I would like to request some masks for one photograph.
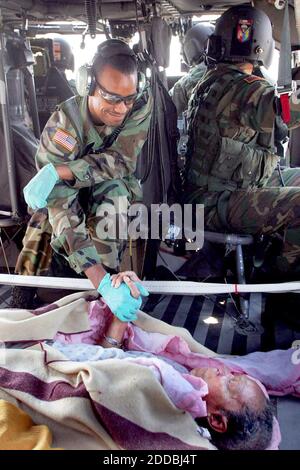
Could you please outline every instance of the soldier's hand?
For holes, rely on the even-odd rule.
[[[141,295],[136,298],[131,295],[128,285],[123,282],[117,288],[112,286],[111,277],[109,274],[106,274],[100,283],[97,290],[102,296],[105,301],[113,313],[122,321],[126,321],[126,322],[135,320],[137,317],[137,311],[141,306],[142,302]],[[139,292],[144,291],[144,295],[148,294],[146,290],[140,285],[142,288]]]
[[[47,199],[55,185],[59,181],[59,177],[53,165],[49,163],[40,170],[28,183],[23,190],[24,197],[26,202],[28,206],[35,210],[46,207],[47,203]]]
[[[141,295],[144,296],[148,296],[149,294],[147,290],[142,286],[141,281],[134,271],[126,271],[115,274],[111,276],[112,286],[116,288],[118,288],[122,282],[125,282],[129,288],[132,296],[136,298],[137,298]]]

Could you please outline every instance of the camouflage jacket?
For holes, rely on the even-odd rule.
[[[275,116],[275,88],[266,79],[253,75],[245,75],[244,79],[233,86],[233,87],[219,104],[217,110],[218,121],[222,136],[233,137],[237,140],[241,139],[247,142],[251,139],[250,135],[246,136],[242,136],[243,130],[247,134],[247,129],[251,129],[254,132],[263,132],[270,133],[273,131]],[[300,125],[300,104],[295,105],[290,97],[291,115],[291,120],[288,125],[289,129]],[[220,64],[217,69],[226,72],[231,69],[235,70],[239,69],[235,65]],[[228,104],[224,107],[224,101]],[[237,129],[241,130],[237,135]],[[214,70],[208,72],[213,74]]]
[[[204,75],[207,69],[204,62],[193,67],[188,73],[175,83],[173,87],[169,92],[176,107],[178,115],[180,114],[188,108],[188,102],[194,88],[198,82]]]
[[[242,73],[235,65],[219,64],[216,68],[209,70],[205,76],[194,89],[189,104],[189,158],[188,181],[193,185],[206,191],[217,191],[232,190],[240,188],[262,186],[272,173],[278,160],[272,142],[272,134],[275,118],[275,96],[274,87],[261,77]],[[300,105],[295,105],[291,99],[291,120],[289,127],[300,126]],[[232,77],[232,83],[227,77]]]
[[[146,140],[152,111],[153,101],[151,94],[147,98],[137,110],[133,109],[124,122],[124,126],[116,139],[111,146],[99,154],[84,154],[83,148],[90,145],[95,150],[101,146],[105,137],[113,132],[114,128],[107,126],[95,126],[91,120],[87,106],[87,98],[76,97],[83,126],[83,145],[74,127],[72,117],[63,111],[64,103],[51,116],[41,136],[40,143],[36,156],[36,163],[38,169],[49,163],[56,165],[68,165],[74,176],[74,181],[70,184],[59,180],[49,196],[47,205],[50,223],[52,227],[52,245],[56,250],[57,246],[63,247],[70,265],[78,272],[83,271],[88,259],[101,263],[99,255],[89,235],[85,222],[85,216],[78,202],[79,190],[85,187],[92,187],[96,184],[104,181],[116,179],[126,179],[128,185],[133,187],[133,192],[137,191],[138,183],[133,174],[135,170],[138,156]]]

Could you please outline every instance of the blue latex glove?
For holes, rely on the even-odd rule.
[[[47,199],[55,185],[59,181],[59,177],[57,173],[53,164],[49,163],[40,170],[29,182],[23,190],[24,197],[26,202],[28,206],[35,210],[46,207],[47,203]]]
[[[140,292],[141,296],[149,296],[149,292],[148,291],[141,283],[137,282],[135,282],[135,283],[138,288]]]
[[[97,290],[102,296],[105,301],[113,313],[122,321],[127,322],[131,321],[136,320],[137,316],[137,310],[141,307],[142,301],[141,296],[137,298],[132,297],[129,287],[123,282],[118,288],[114,288],[111,284],[111,276],[107,273],[102,280],[99,285]],[[146,296],[150,294],[148,292],[140,283],[136,283],[140,291],[141,295]]]

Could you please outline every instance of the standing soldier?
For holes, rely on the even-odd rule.
[[[280,103],[276,96],[274,87],[262,78],[253,74],[254,67],[261,65],[270,66],[274,45],[271,22],[265,13],[248,5],[231,7],[217,21],[215,31],[208,41],[208,58],[214,65],[196,87],[190,102],[189,140],[186,194],[190,194],[186,202],[204,203],[205,207],[205,227],[217,231],[228,231],[255,235],[281,233],[284,241],[282,253],[276,260],[276,268],[282,273],[300,273],[300,174],[299,169],[289,169],[282,174],[286,187],[281,187],[278,176],[273,174],[279,159],[275,152],[272,136],[276,114],[281,114]],[[300,106],[294,104],[290,98],[291,120],[288,127],[300,126]]]
[[[51,245],[58,258],[63,257],[75,273],[84,273],[91,281],[120,320],[127,321],[134,318],[137,310],[141,304],[141,296],[146,294],[141,285],[137,287],[133,281],[137,276],[125,277],[128,286],[123,281],[119,288],[114,288],[110,275],[107,271],[117,271],[126,241],[117,239],[101,240],[99,225],[103,219],[103,211],[113,208],[120,221],[127,217],[128,204],[141,197],[140,187],[134,175],[138,156],[146,140],[152,109],[152,99],[146,88],[140,87],[135,54],[122,40],[111,39],[101,44],[94,59],[89,80],[85,79],[88,96],[72,98],[61,104],[49,120],[42,134],[36,157],[36,163],[39,171],[24,189],[25,199],[29,206],[38,211],[33,214],[24,239],[24,246],[17,263],[16,272],[25,275],[37,275],[46,273],[49,266],[50,257],[48,244],[51,236]],[[124,277],[119,276],[118,284]]]
[[[197,24],[188,30],[184,38],[182,51],[184,60],[190,67],[188,74],[178,80],[170,91],[170,94],[176,107],[178,115],[180,114],[188,108],[188,102],[193,89],[198,82],[204,75],[207,69],[204,61],[208,38],[214,32],[214,27],[209,24]]]

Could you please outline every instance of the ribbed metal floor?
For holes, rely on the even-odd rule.
[[[236,327],[235,319],[237,311],[232,299],[223,295],[201,297],[165,296],[151,295],[142,309],[157,318],[174,325],[188,329],[195,339],[209,348],[221,354],[238,354],[243,355],[257,350],[265,351],[280,348],[285,349],[291,346],[293,341],[300,338],[300,332],[293,331],[287,325],[276,319],[270,319],[264,312],[264,297],[260,294],[252,294],[250,298],[250,307],[249,318],[252,323],[257,326],[257,330],[247,334]],[[206,323],[212,320],[216,323]],[[264,328],[258,327],[262,324]]]

